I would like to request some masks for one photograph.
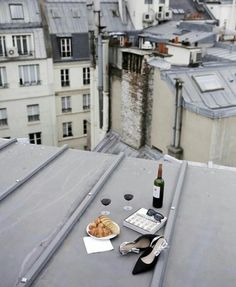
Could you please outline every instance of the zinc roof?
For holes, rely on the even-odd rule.
[[[87,9],[86,2],[71,1],[51,1],[46,4],[46,10],[49,26],[49,32],[52,34],[62,34],[83,33],[88,32]]]
[[[83,33],[88,32],[88,16],[87,5],[85,1],[47,1],[46,5],[47,9],[47,16],[49,20],[49,29],[51,34],[60,34]],[[123,24],[121,20],[120,16],[118,12],[118,1],[101,1],[101,26],[105,26],[104,31],[126,31],[134,29],[127,11],[126,10],[128,19],[127,23]]]
[[[38,1],[36,0],[23,0],[17,1],[7,0],[3,0],[5,1],[0,1],[0,28],[9,25],[12,27],[12,25],[18,27],[22,25],[27,26],[25,25],[29,26],[36,23],[41,23],[41,18]],[[23,5],[23,9],[24,19],[22,19],[12,20],[11,14],[10,13],[9,4],[14,4],[14,3]]]
[[[176,69],[174,68],[168,71],[163,72],[165,75],[174,92],[175,90],[175,78],[180,78],[183,82],[183,92],[184,106],[189,109],[193,111],[201,114],[208,117],[213,118],[217,118],[235,116],[236,114],[236,68],[235,64],[214,64],[197,68]],[[222,85],[222,89],[216,90],[212,89],[209,91],[201,91],[201,90],[194,79],[194,77],[199,76],[203,76],[216,75],[220,85]]]
[[[209,287],[234,286],[236,278],[235,271],[236,265],[235,261],[236,251],[233,247],[235,240],[235,180],[236,170],[212,165],[197,164],[168,159],[163,161],[163,177],[165,181],[164,205],[159,211],[168,217],[165,228],[157,233],[164,235],[169,244],[168,248],[160,254],[158,262],[153,271],[134,276],[130,273],[139,256],[132,254],[122,257],[119,252],[119,246],[122,242],[135,240],[141,234],[123,226],[122,222],[130,214],[123,209],[124,203],[123,193],[128,191],[134,193],[134,198],[131,202],[134,210],[143,207],[147,208],[152,207],[152,186],[159,161],[125,157],[121,154],[115,155],[26,144],[11,140],[0,140],[0,181],[7,177],[8,181],[0,193],[16,184],[16,179],[27,179],[23,184],[17,183],[16,189],[0,200],[0,245],[5,248],[0,249],[0,266],[1,286],[8,287],[16,286],[21,287],[33,286],[42,287],[89,286],[119,287],[123,286],[152,287],[205,286]],[[88,223],[100,214],[102,208],[100,200],[104,196],[109,196],[111,203],[108,207],[111,212],[110,217],[121,226],[121,234],[112,240],[114,250],[106,252],[87,254],[83,241]],[[30,171],[35,170],[40,164],[41,168],[29,178]],[[16,169],[20,171],[20,176],[15,174]]]

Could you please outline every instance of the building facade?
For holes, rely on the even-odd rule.
[[[11,138],[15,137],[28,139],[30,143],[40,144],[55,145],[57,141],[55,118],[55,101],[53,89],[53,72],[52,59],[48,50],[46,50],[43,26],[38,0],[20,2],[15,4],[11,1],[1,1],[0,4],[0,101],[0,137]]]
[[[74,1],[73,3],[65,1],[58,2],[52,1],[45,1],[44,12],[47,19],[53,54],[53,67],[54,89],[55,96],[56,118],[57,136],[58,140],[57,145],[61,146],[65,144],[72,148],[85,149],[91,149],[88,145],[88,134],[90,118],[90,69],[89,46],[87,16],[87,10],[86,3],[81,1]]]

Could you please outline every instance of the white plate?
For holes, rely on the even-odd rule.
[[[89,233],[89,226],[91,223],[88,224],[86,228],[86,231],[89,236],[95,239],[102,240],[112,239],[113,238],[117,236],[118,235],[119,235],[120,231],[120,228],[118,224],[113,221],[112,221],[115,226],[116,226],[118,230],[118,234],[115,234],[110,235],[105,237],[98,237],[94,236]]]

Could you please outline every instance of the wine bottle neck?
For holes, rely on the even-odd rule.
[[[159,164],[158,171],[157,178],[162,178],[162,164]]]

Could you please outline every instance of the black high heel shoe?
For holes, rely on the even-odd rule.
[[[150,246],[144,252],[139,258],[136,263],[132,272],[133,275],[145,272],[152,269],[156,264],[158,260],[158,257],[162,250],[166,248],[168,246],[167,242],[164,238],[163,236],[159,236],[155,238],[154,238]]]
[[[131,252],[138,253],[142,250],[143,250],[149,247],[152,241],[158,235],[150,234],[146,234],[137,238],[135,241],[131,242],[123,242],[120,246],[119,250],[122,255],[124,255]]]

